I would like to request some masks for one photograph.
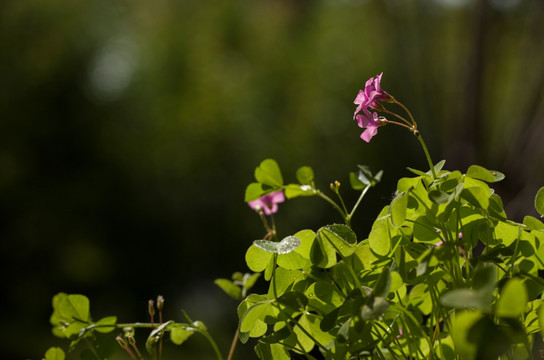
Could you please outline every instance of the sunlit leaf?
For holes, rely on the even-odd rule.
[[[322,241],[328,241],[334,248],[338,253],[345,257],[350,255],[354,252],[357,243],[357,239],[355,233],[348,226],[341,224],[334,224],[323,227],[318,230],[318,236],[321,237]]]
[[[170,338],[173,344],[180,345],[184,343],[194,332],[195,331],[188,330],[181,326],[177,325],[170,328]]]
[[[282,254],[287,254],[299,247],[302,241],[298,238],[293,236],[288,236],[281,241],[277,242],[266,240],[255,240],[254,243],[255,246],[263,250],[271,253]]]
[[[542,187],[537,193],[536,197],[535,198],[535,207],[538,213],[542,216],[544,216],[544,187]]]
[[[246,253],[245,258],[247,264],[250,269],[255,272],[260,272],[264,271],[267,267],[270,261],[273,257],[273,253],[263,250],[255,245],[251,245],[248,249]]]
[[[488,170],[483,167],[476,165],[471,165],[467,171],[466,175],[471,177],[477,179],[490,183],[501,181],[505,178],[504,174],[497,171]]]
[[[394,198],[391,204],[390,209],[391,219],[394,226],[399,227],[405,222],[406,217],[406,213],[408,202],[408,192],[403,192]]]
[[[525,216],[523,220],[523,224],[530,230],[544,230],[544,223],[538,219],[531,216]]]
[[[273,187],[279,187],[283,186],[283,180],[280,169],[276,161],[272,159],[266,159],[260,163],[260,164],[256,169],[254,174],[256,180],[260,183]]]
[[[46,351],[44,360],[64,360],[65,358],[65,353],[61,348],[57,347],[51,347]]]
[[[290,360],[291,358],[288,352],[282,345],[278,344],[268,344],[264,342],[259,341],[257,345],[255,346],[254,350],[260,360]]]
[[[303,166],[298,169],[296,173],[297,180],[298,180],[300,184],[305,185],[312,185],[314,180],[314,173],[312,168],[308,166]]]
[[[387,255],[390,252],[391,244],[387,219],[380,219],[375,222],[371,231],[368,238],[370,247],[376,254],[383,256]]]
[[[116,329],[115,325],[117,321],[117,317],[115,316],[109,316],[103,318],[96,322],[95,321],[95,325],[100,325],[97,327],[93,329],[96,331],[102,333],[108,333]],[[108,325],[112,325],[113,326],[108,326]]]
[[[496,305],[495,315],[501,317],[508,317],[517,318],[523,313],[528,300],[527,290],[521,279],[515,278],[511,278],[503,287],[499,298]]]
[[[259,198],[265,194],[266,192],[260,183],[250,183],[246,188],[244,201],[247,202],[255,200]]]
[[[289,184],[285,188],[285,196],[289,199],[290,199],[302,196],[313,196],[317,194],[317,191],[310,185]]]

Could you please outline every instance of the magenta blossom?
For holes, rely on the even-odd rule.
[[[356,116],[356,119],[360,128],[365,128],[365,131],[361,134],[361,138],[366,142],[370,141],[372,137],[376,135],[379,127],[385,125],[386,123],[385,121],[379,118],[377,113],[375,112],[371,114],[367,109],[363,109],[363,114],[365,115],[360,114]]]
[[[256,200],[250,201],[249,200],[248,204],[251,208],[258,211],[262,209],[266,215],[270,215],[276,213],[278,210],[278,203],[285,202],[285,197],[283,191],[279,190],[281,191],[276,191],[269,194],[263,196]]]
[[[390,101],[394,98],[383,90],[381,88],[380,84],[383,73],[376,76],[371,78],[367,81],[363,90],[359,90],[359,92],[355,100],[354,99],[354,104],[358,105],[354,114],[354,120],[357,114],[362,110],[369,108],[376,110],[382,109],[381,105],[378,104],[377,101]]]

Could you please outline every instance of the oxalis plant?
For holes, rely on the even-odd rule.
[[[250,246],[245,255],[247,266],[253,273],[235,273],[231,279],[217,279],[216,284],[232,297],[241,301],[237,311],[240,322],[226,359],[233,359],[236,345],[256,338],[255,354],[262,360],[313,359],[544,359],[544,281],[538,274],[544,267],[544,224],[537,218],[526,216],[521,224],[508,219],[501,200],[491,186],[505,177],[502,173],[472,164],[465,172],[444,170],[445,161],[433,162],[413,116],[406,107],[381,88],[382,73],[368,80],[354,101],[357,106],[354,116],[358,126],[365,129],[360,137],[368,143],[377,133],[378,128],[390,124],[404,127],[419,141],[429,165],[428,172],[408,168],[412,176],[399,179],[394,199],[376,217],[369,234],[358,236],[351,228],[355,213],[366,193],[381,180],[382,172],[373,173],[364,165],[349,175],[351,188],[361,194],[352,208],[342,199],[339,181],[334,181],[326,192],[316,186],[313,170],[305,165],[296,171],[297,183],[285,183],[277,161],[265,159],[255,170],[255,181],[246,188],[245,200],[261,219],[266,234]],[[164,341],[180,345],[193,334],[201,334],[207,338],[217,358],[223,360],[223,355],[202,322],[193,320],[183,311],[184,322],[162,320],[163,298],[149,302],[150,323],[118,323],[115,316],[91,321],[88,299],[82,295],[60,293],[53,300],[54,313],[51,318],[54,335],[71,340],[70,350],[84,341],[88,347],[80,353],[82,359],[110,359],[115,348],[111,345],[113,337],[133,360],[161,359]],[[317,229],[305,229],[285,237],[278,236],[274,215],[286,200],[309,196],[318,196],[337,210],[344,223],[329,224]],[[269,290],[262,295],[249,292],[262,273]],[[46,360],[64,359],[65,353],[61,348],[50,348],[45,355]],[[544,217],[544,187],[536,195],[535,208]],[[144,345],[137,345],[134,335],[142,327],[150,332]],[[385,106],[401,109],[401,115]]]

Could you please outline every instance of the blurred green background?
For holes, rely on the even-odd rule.
[[[318,185],[325,189],[331,181],[340,180],[348,202],[355,199],[348,186],[348,173],[361,163],[385,172],[382,183],[370,192],[353,226],[364,240],[375,216],[391,198],[398,177],[410,175],[407,166],[426,170],[426,161],[416,139],[401,127],[383,127],[369,145],[358,139],[361,131],[352,119],[354,97],[367,79],[383,71],[382,87],[411,109],[435,161],[447,159],[446,168],[465,170],[474,163],[506,173],[507,179],[496,187],[512,220],[535,214],[533,200],[538,188],[544,185],[544,6],[543,0],[250,0],[164,0],[150,1],[4,0],[0,6],[0,112],[0,217],[2,312],[0,345],[3,359],[41,358],[48,347],[59,343],[50,332],[51,297],[59,291],[89,295],[94,318],[116,314],[120,321],[146,321],[146,301],[160,294],[166,298],[166,317],[181,321],[180,308],[206,323],[226,353],[236,325],[235,303],[214,286],[213,279],[246,270],[243,254],[252,241],[265,234],[258,218],[243,201],[244,190],[261,159],[276,158],[287,181],[295,181],[294,173],[300,165],[314,166]],[[319,199],[297,199],[282,205],[276,221],[281,235],[342,220]],[[204,343],[191,339],[183,353],[189,354]],[[253,358],[251,346],[245,346],[237,358]],[[213,354],[205,347],[199,358]]]

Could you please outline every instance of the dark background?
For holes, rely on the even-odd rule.
[[[342,182],[348,203],[357,196],[348,190],[348,173],[361,163],[384,172],[383,182],[369,193],[353,224],[362,240],[378,212],[390,200],[399,176],[410,176],[406,166],[427,170],[425,158],[417,140],[401,127],[385,126],[368,145],[358,138],[361,131],[352,119],[354,97],[368,78],[384,71],[382,87],[411,109],[435,161],[447,159],[446,168],[464,171],[474,163],[506,173],[507,179],[496,186],[513,221],[534,212],[533,197],[544,182],[544,2],[540,0],[305,0],[198,1],[180,0],[137,1],[5,0],[0,4],[0,218],[1,308],[0,349],[4,359],[40,359],[48,347],[59,343],[50,332],[51,297],[59,291],[89,295],[94,318],[117,314],[120,321],[146,321],[146,301],[161,294],[166,298],[166,318],[182,321],[180,308],[206,323],[226,354],[236,324],[235,303],[214,286],[213,279],[246,270],[244,255],[251,242],[264,234],[258,218],[243,201],[244,190],[260,161],[269,157],[277,159],[287,181],[294,181],[296,168],[305,164],[315,168],[318,185],[325,190],[334,179]],[[342,220],[328,206],[313,197],[282,204],[277,220],[281,235]],[[196,337],[177,350],[189,356],[200,347],[200,358],[214,354]],[[237,358],[253,358],[251,346],[247,345]]]

